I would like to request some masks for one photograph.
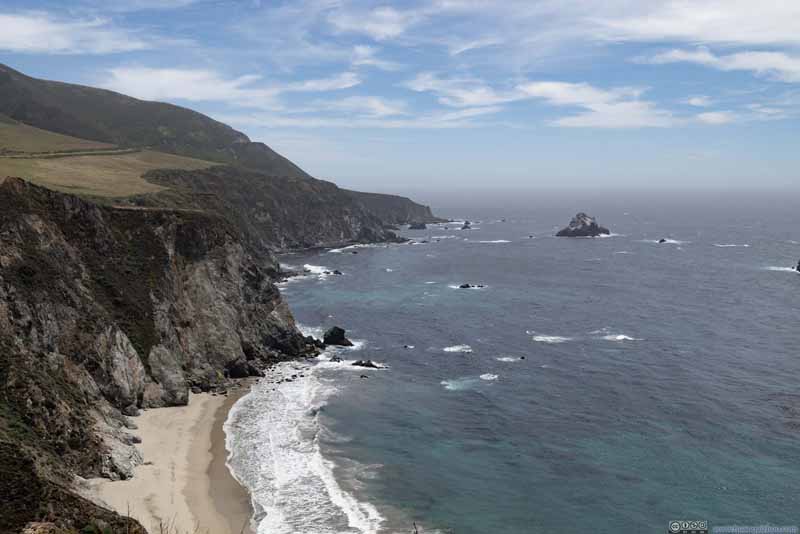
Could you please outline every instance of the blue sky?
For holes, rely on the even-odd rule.
[[[316,176],[361,189],[396,191],[498,188],[525,189],[591,187],[620,188],[796,188],[800,176],[800,2],[785,0],[504,0],[428,0],[377,3],[352,0],[244,1],[184,0],[73,1],[3,0],[0,7],[0,61],[31,75],[110,88],[140,98],[167,101],[197,109],[271,145]]]

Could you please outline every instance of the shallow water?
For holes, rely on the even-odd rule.
[[[796,316],[800,276],[790,270],[800,256],[793,203],[766,197],[624,198],[608,196],[577,202],[569,198],[486,199],[481,207],[453,199],[437,211],[448,216],[471,219],[479,229],[460,231],[460,224],[404,234],[431,243],[367,247],[286,256],[283,263],[341,269],[343,276],[310,275],[284,284],[282,289],[300,323],[315,327],[341,325],[361,345],[340,352],[346,360],[369,358],[389,365],[388,371],[365,370],[327,362],[330,354],[307,366],[288,364],[278,373],[306,374],[290,383],[263,382],[239,405],[228,423],[233,468],[269,513],[258,532],[409,532],[414,520],[426,531],[469,533],[661,532],[672,518],[704,518],[715,524],[798,524],[800,499],[795,487],[800,474],[800,334]],[[588,210],[617,235],[601,239],[558,239],[549,237],[579,209]],[[487,285],[479,289],[457,289],[464,282]]]

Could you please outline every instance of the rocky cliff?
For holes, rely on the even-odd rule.
[[[129,203],[150,206],[177,206],[216,213],[233,223],[246,239],[258,249],[266,252],[332,246],[359,242],[396,241],[398,236],[385,228],[384,218],[367,208],[349,193],[332,183],[307,177],[303,178],[276,177],[236,167],[220,166],[202,171],[161,170],[148,173],[145,177],[148,181],[170,188],[166,192],[129,199]]]
[[[436,217],[428,206],[418,204],[405,197],[394,195],[349,191],[345,192],[362,205],[371,213],[389,224],[431,223],[446,222],[446,220]]]
[[[79,528],[97,518],[115,521],[115,516],[86,502],[85,511],[71,515],[78,497],[69,491],[73,476],[127,477],[140,458],[125,427],[131,425],[126,417],[141,408],[185,404],[191,387],[206,390],[224,385],[227,377],[255,374],[261,365],[315,351],[295,328],[294,320],[260,261],[256,261],[240,240],[236,227],[214,213],[155,209],[120,209],[98,206],[74,196],[53,192],[10,177],[0,185],[0,474],[21,472],[44,490],[22,503],[6,502],[6,496],[15,495],[13,488],[0,487],[0,532],[13,531],[45,514]],[[70,505],[49,497],[55,488]]]

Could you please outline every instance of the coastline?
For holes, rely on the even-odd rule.
[[[138,520],[150,533],[191,534],[252,534],[250,523],[252,512],[249,493],[233,478],[226,464],[227,454],[223,425],[231,408],[237,400],[249,392],[251,381],[242,381],[226,395],[213,395],[209,393],[190,394],[188,406],[158,408],[145,411],[134,419],[139,429],[133,432],[143,440],[138,446],[145,463],[135,468],[133,479],[118,481],[94,479],[89,482],[96,498],[122,515],[129,515]]]

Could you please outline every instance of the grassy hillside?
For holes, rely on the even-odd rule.
[[[31,78],[0,63],[0,113],[20,122],[46,130],[93,141],[113,144],[122,147],[145,147],[164,152],[247,167],[272,176],[310,177],[297,166],[262,143],[252,143],[247,136],[226,125],[197,112],[170,104],[140,100],[110,91],[90,87]]]
[[[37,152],[57,152],[90,150],[113,149],[115,145],[94,141],[90,141],[48,131],[14,121],[0,115],[0,154],[22,152],[26,153]]]
[[[194,170],[207,168],[215,164],[207,161],[147,150],[132,153],[112,154],[96,154],[76,156],[54,157],[20,158],[0,157],[0,177],[13,176],[24,178],[34,183],[59,191],[93,197],[124,197],[161,191],[165,188],[142,179],[144,173],[157,169],[171,169]]]

